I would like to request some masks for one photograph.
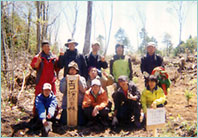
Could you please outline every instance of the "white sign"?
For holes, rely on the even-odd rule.
[[[157,108],[155,109],[147,109],[147,126],[154,125],[164,124],[165,122],[165,108]]]

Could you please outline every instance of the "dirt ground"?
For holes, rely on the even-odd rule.
[[[180,118],[180,123],[183,121],[193,121],[197,122],[197,69],[186,69],[181,72],[178,72],[178,67],[173,64],[166,64],[165,68],[169,75],[172,82],[167,98],[168,104],[165,106],[166,110],[166,124],[165,129],[158,130],[159,135],[162,136],[168,128],[170,127],[169,122],[174,118]],[[21,94],[16,105],[10,101],[5,101],[8,90],[1,86],[1,137],[10,137],[12,136],[17,137],[37,137],[41,135],[39,132],[31,132],[27,126],[27,122],[29,122],[32,117],[32,109],[34,101],[34,88],[27,86]],[[121,128],[113,129],[109,127],[105,128],[101,126],[86,127],[68,128],[65,126],[61,127],[57,125],[53,132],[48,133],[50,137],[80,137],[84,136],[105,137],[151,137],[152,135],[151,131],[146,131],[142,128],[138,129],[128,126],[124,126]],[[133,63],[133,72],[134,76],[133,80],[141,92],[144,88],[144,81],[143,77],[141,73],[139,64]],[[185,90],[189,90],[193,92],[194,96],[190,100],[190,104],[188,107],[187,104],[185,94],[184,96]],[[59,81],[56,81],[57,91],[57,98],[60,106],[61,106],[62,94],[58,91],[59,85]],[[108,86],[108,92],[110,96],[113,92],[113,86]],[[170,136],[185,136],[183,135],[173,134]],[[58,75],[62,78],[62,72]],[[20,87],[14,92],[20,91]],[[60,113],[59,115],[57,118],[60,118]]]

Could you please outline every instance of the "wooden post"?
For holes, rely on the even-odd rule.
[[[153,131],[153,137],[158,137],[157,128],[154,128]]]
[[[78,85],[79,75],[68,75],[66,76],[67,84],[67,126],[72,127],[73,127],[77,126],[78,118]]]

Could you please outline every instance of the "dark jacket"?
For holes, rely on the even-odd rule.
[[[123,104],[127,104],[131,102],[129,101],[133,101],[129,99],[124,95],[124,92],[120,86],[117,91],[113,93],[112,97],[115,105],[115,110],[119,110]],[[135,84],[131,81],[128,83],[129,89],[128,87],[128,92],[132,94],[134,96],[136,95],[138,98],[136,102],[140,104],[140,93],[137,88]]]
[[[147,55],[145,55],[145,56],[141,58],[141,63],[140,68],[141,66],[141,72],[143,73],[145,71],[150,74],[151,74],[154,68],[159,66],[163,66],[163,58],[160,56],[155,54],[151,56],[147,53]]]
[[[123,56],[114,55],[112,59],[110,61],[110,73],[114,78],[117,83],[117,80],[120,75],[124,75],[128,76],[129,79],[132,80],[133,74],[132,66],[131,61],[131,59],[126,56],[123,55]],[[127,62],[129,64],[124,64]]]
[[[46,114],[51,113],[49,114],[53,117],[55,113],[55,110],[58,104],[57,101],[56,97],[53,93],[52,91],[49,96],[50,97],[46,97],[41,93],[36,97],[35,102],[36,109],[38,113],[40,121],[41,120],[46,119]]]
[[[108,65],[106,61],[104,62],[101,61],[101,56],[100,55],[96,55],[96,57],[93,56],[92,51],[91,53],[85,56],[86,61],[88,70],[90,67],[95,67],[100,70],[101,70],[101,68],[105,69],[109,66]]]
[[[87,71],[87,67],[84,56],[83,55],[78,53],[77,49],[76,49],[73,51],[72,51],[68,49],[63,56],[59,56],[58,66],[59,68],[63,68],[64,66],[64,77],[65,77],[68,71],[68,65],[71,61],[75,61],[78,65],[79,69],[79,74],[84,77],[86,78],[87,74],[86,76]]]

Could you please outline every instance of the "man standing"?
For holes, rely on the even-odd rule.
[[[114,112],[112,125],[114,125],[119,122],[120,123],[125,125],[126,124],[130,124],[131,120],[131,117],[134,116],[134,122],[136,126],[136,127],[140,128],[141,124],[140,123],[140,113],[141,109],[140,98],[140,93],[137,88],[135,84],[131,81],[128,81],[128,77],[124,75],[120,75],[118,79],[119,86],[120,86],[117,91],[113,93],[112,97],[114,102],[115,107]]]
[[[42,52],[41,52],[33,58],[31,64],[32,68],[36,70],[37,74],[36,79],[36,87],[35,96],[42,92],[42,88],[44,83],[50,83],[52,86],[52,90],[56,95],[56,89],[55,85],[56,77],[55,72],[58,73],[59,69],[57,66],[58,59],[57,59],[55,55],[53,55],[50,51],[50,46],[48,41],[46,40],[45,39],[42,43]]]
[[[141,63],[140,68],[141,66],[141,71],[143,74],[145,78],[145,84],[146,86],[147,82],[146,78],[150,75],[151,75],[152,72],[154,68],[159,66],[163,66],[163,58],[160,56],[155,54],[156,48],[156,44],[153,42],[149,42],[146,48],[147,48],[147,54],[143,57],[141,59]]]
[[[124,54],[124,45],[120,44],[116,44],[115,49],[116,53],[110,61],[110,73],[114,78],[116,83],[117,81],[118,83],[118,77],[121,75],[125,75],[131,80],[132,80],[133,74],[131,62],[130,58],[122,54]]]
[[[99,48],[100,50],[100,46],[99,42],[96,41],[92,43],[92,52],[85,57],[87,64],[87,68],[89,69],[91,67],[96,67],[100,72],[101,70],[101,68],[106,69],[108,66],[107,61],[106,63],[105,58],[99,55],[98,54]]]
[[[75,61],[78,64],[79,72],[80,75],[86,78],[87,74],[87,68],[84,56],[83,55],[78,53],[78,50],[74,47],[78,45],[78,43],[73,39],[68,39],[67,43],[64,45],[68,48],[65,53],[61,52],[60,53],[58,64],[59,69],[64,67],[64,77],[65,77],[68,71],[68,65],[71,61]]]

